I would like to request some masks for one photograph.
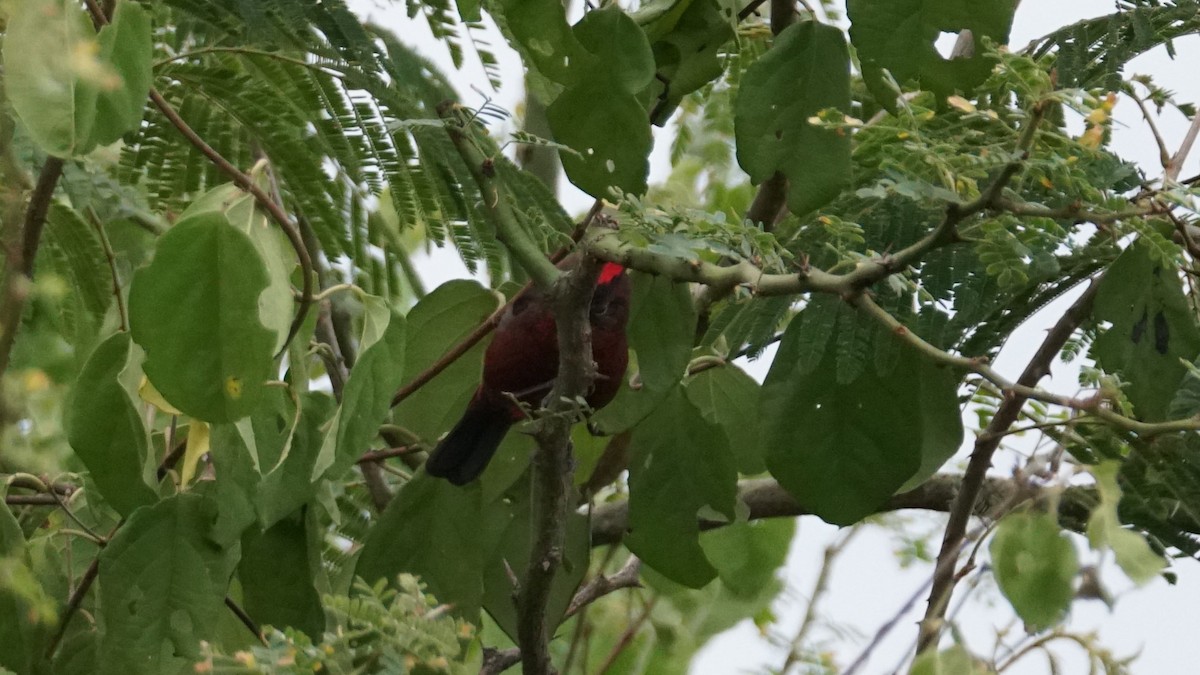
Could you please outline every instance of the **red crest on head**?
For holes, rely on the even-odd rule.
[[[625,268],[619,264],[611,262],[606,262],[601,269],[597,282],[600,285],[606,284],[623,274]]]

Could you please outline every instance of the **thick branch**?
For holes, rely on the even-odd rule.
[[[536,533],[527,568],[518,598],[518,641],[522,654],[523,672],[527,675],[540,675],[551,672],[548,648],[547,604],[553,580],[561,563],[565,544],[565,526],[570,504],[571,470],[570,430],[580,413],[577,401],[589,390],[596,375],[592,359],[589,314],[592,294],[600,266],[599,260],[584,256],[575,269],[558,277],[551,294],[558,334],[559,360],[558,374],[535,433],[538,445],[534,466],[538,497],[535,506]]]
[[[748,509],[748,520],[810,515],[811,511],[806,508],[772,478],[758,478],[739,481],[738,488],[739,499]],[[908,509],[942,512],[949,511],[961,486],[962,477],[954,474],[938,474],[912,490],[894,495],[878,507],[876,514]],[[593,546],[612,545],[620,542],[628,528],[629,506],[626,500],[604,503],[592,511],[591,532]],[[1096,503],[1094,491],[1083,487],[1071,487],[1061,493],[1059,505],[1059,517],[1072,528],[1081,527],[1086,521],[1091,505]],[[990,513],[996,506],[1010,500],[1017,488],[1011,479],[985,478],[973,511],[977,514]],[[702,530],[716,529],[729,524],[728,522],[701,519],[697,522]]]
[[[26,207],[25,215],[18,239],[5,242],[10,248],[6,266],[0,300],[0,374],[6,373],[34,271],[35,260],[50,203],[64,166],[63,159],[49,156],[43,165],[33,192]]]
[[[970,516],[975,512],[976,504],[985,483],[987,470],[991,467],[993,456],[1007,430],[1017,419],[1029,396],[1014,392],[1006,396],[985,430],[978,438],[963,477],[961,487],[951,508],[936,566],[925,616],[921,624],[918,645],[918,653],[937,644],[944,615],[955,581],[955,568]],[[1018,379],[1017,384],[1023,387],[1033,387],[1044,377],[1050,375],[1050,365],[1073,333],[1090,313],[1101,280],[1096,279],[1052,327]]]

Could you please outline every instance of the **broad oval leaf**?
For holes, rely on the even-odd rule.
[[[117,675],[152,672],[177,672],[192,665],[199,654],[199,640],[211,639],[224,605],[225,592],[238,557],[238,546],[221,547],[209,536],[217,515],[217,506],[211,499],[185,492],[133,513],[100,554],[98,578],[103,627],[98,663],[100,673]]]
[[[319,555],[314,556],[312,549],[317,545],[302,515],[282,520],[263,532],[250,534],[243,539],[242,556],[238,564],[238,574],[242,589],[242,608],[258,623],[280,627],[284,626],[296,629],[315,639],[325,630],[325,619],[320,597],[314,584],[318,571],[312,568]]]
[[[129,297],[130,326],[134,340],[146,350],[145,373],[165,399],[188,415],[210,422],[230,422],[248,415],[258,403],[265,381],[273,375],[276,335],[262,324],[258,301],[270,282],[264,262],[247,234],[232,226],[223,214],[208,211],[181,221],[159,239],[153,262],[135,274]]]
[[[107,503],[126,517],[139,506],[155,503],[157,494],[145,480],[143,471],[148,451],[147,433],[141,416],[131,397],[119,380],[121,373],[129,366],[131,342],[128,333],[117,333],[98,345],[84,366],[68,403],[65,422],[68,440],[75,453],[89,470],[92,479]]]
[[[957,376],[948,369],[936,365],[906,344],[890,369],[864,360],[853,379],[839,382],[841,330],[832,335],[819,362],[809,371],[800,366],[806,345],[803,315],[789,325],[762,390],[759,413],[760,437],[768,469],[797,500],[826,521],[846,526],[872,514],[882,503],[922,470],[932,472],[959,447],[962,439],[962,423],[957,398]],[[870,349],[870,341],[859,348]]]
[[[1047,628],[1058,622],[1067,609],[1074,595],[1073,580],[1079,569],[1076,551],[1071,541],[1062,532],[1054,517],[1046,513],[1019,512],[1011,514],[1000,522],[989,548],[997,582],[1002,592],[1022,619],[1035,629]]]
[[[850,109],[850,75],[849,56],[842,30],[835,27],[813,22],[803,22],[791,26],[777,36],[771,49],[747,70],[742,80],[735,105],[735,126],[738,162],[756,184],[767,180],[778,171],[789,179],[788,206],[793,213],[802,215],[831,201],[850,181],[850,138],[846,135],[812,125],[808,120],[825,108]]]
[[[649,168],[648,158],[653,142],[647,113],[636,97],[622,90],[609,78],[587,78],[562,92],[547,109],[546,114],[556,141],[572,148],[580,154],[560,154],[564,171],[573,184],[594,197],[601,198],[608,196],[610,187],[615,186],[625,193],[641,195],[646,191]]]
[[[674,387],[649,417],[635,429],[630,447],[629,508],[629,531],[625,539],[626,546],[657,571],[675,582],[696,589],[716,578],[717,570],[708,560],[699,541],[699,518],[708,513],[733,521],[737,487],[737,472],[722,430],[704,418],[687,399],[679,387]]]
[[[615,82],[628,94],[637,94],[653,80],[655,71],[655,61],[644,32],[639,25],[615,4],[588,12],[572,29],[581,44],[596,57],[598,66],[611,74]]]

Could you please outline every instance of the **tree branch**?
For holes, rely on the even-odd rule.
[[[921,623],[917,649],[918,653],[935,646],[941,633],[942,619],[955,583],[955,567],[970,517],[975,511],[976,503],[985,483],[987,470],[991,467],[993,456],[1007,430],[1017,419],[1029,396],[1019,393],[1010,393],[1001,404],[984,431],[978,438],[963,477],[961,487],[953,503],[935,568],[926,613]],[[1060,318],[1050,330],[1018,379],[1017,385],[1032,388],[1044,377],[1050,375],[1050,365],[1073,333],[1090,314],[1101,281],[1098,277]]]
[[[621,589],[640,587],[640,581],[641,560],[634,555],[630,555],[623,566],[615,573],[607,576],[602,574],[597,575],[574,595],[565,613],[564,618],[572,617],[588,605],[605,596]]]
[[[810,515],[810,511],[806,508],[772,478],[758,478],[738,481],[738,499],[748,507],[748,520]],[[875,513],[886,513],[899,510],[912,509],[940,512],[949,511],[961,486],[962,476],[950,474],[938,474],[912,490],[894,495],[879,506]],[[592,511],[591,532],[593,546],[612,545],[621,541],[628,528],[629,506],[627,499],[603,504]],[[1073,528],[1085,523],[1091,506],[1096,503],[1094,490],[1083,487],[1070,487],[1060,494],[1059,517]],[[976,514],[990,513],[997,505],[1007,502],[1015,494],[1017,487],[1011,479],[985,478],[973,509]],[[699,527],[705,531],[726,526],[728,522],[699,519]]]
[[[566,518],[570,507],[571,465],[570,429],[580,414],[578,401],[587,393],[595,378],[589,319],[591,300],[601,263],[584,255],[574,270],[559,275],[551,290],[551,300],[557,328],[559,356],[558,374],[534,433],[538,446],[534,464],[537,498],[535,505],[536,534],[518,599],[518,641],[525,675],[541,675],[551,672],[548,644],[549,632],[546,622],[546,609],[553,580],[561,563],[565,544]]]
[[[26,208],[23,227],[5,244],[9,247],[0,303],[0,375],[7,371],[25,303],[33,277],[36,256],[49,207],[65,162],[58,157],[48,157],[44,163]]]
[[[446,101],[438,106],[438,114],[446,123],[445,128],[480,190],[483,198],[483,208],[488,219],[495,227],[497,236],[538,287],[547,290],[552,287],[560,274],[556,266],[548,260],[536,244],[526,233],[512,210],[509,197],[500,181],[496,180],[494,160],[483,153],[470,133],[469,125],[474,124],[465,115],[462,107],[452,101]]]

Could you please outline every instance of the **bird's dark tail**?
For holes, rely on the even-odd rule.
[[[490,461],[513,422],[510,412],[506,407],[489,406],[473,400],[461,419],[432,452],[425,465],[426,471],[429,475],[446,479],[457,486],[465,485],[479,476]]]

